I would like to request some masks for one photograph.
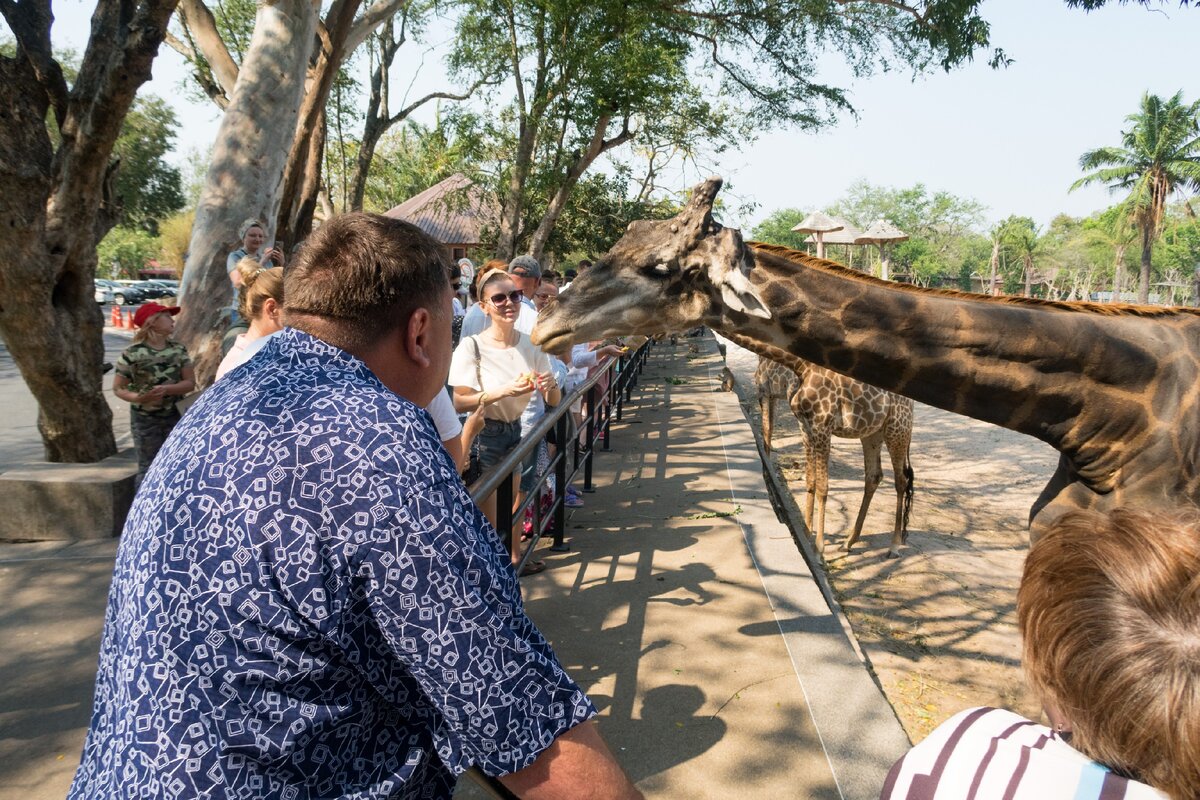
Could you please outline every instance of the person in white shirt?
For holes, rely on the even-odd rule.
[[[249,360],[275,334],[282,330],[281,314],[283,303],[283,267],[263,267],[254,257],[243,257],[236,266],[239,287],[238,314],[250,323],[246,333],[239,334],[217,368],[216,379],[223,377],[227,372]]]
[[[1119,508],[1104,514],[1092,511],[1065,513],[1030,546],[1016,603],[1025,677],[1043,704],[1050,726],[1034,723],[1008,711],[986,708],[967,709],[944,723],[894,765],[884,784],[881,800],[931,800],[1072,798],[1076,800],[1194,800],[1200,796],[1200,515],[1194,510],[1166,513]]]
[[[522,434],[521,417],[534,394],[540,394],[553,406],[561,400],[561,391],[554,377],[549,358],[515,327],[523,295],[508,274],[499,269],[483,275],[480,282],[480,302],[492,323],[484,332],[463,338],[453,353],[448,382],[453,386],[455,405],[459,413],[484,409],[484,430],[478,435],[480,463],[485,470],[497,464],[520,442]],[[496,497],[494,493],[478,504],[494,526],[497,520]],[[518,532],[513,535],[512,560],[518,564],[522,555],[519,545],[520,538]],[[545,567],[540,561],[526,564],[523,574],[539,572]]]

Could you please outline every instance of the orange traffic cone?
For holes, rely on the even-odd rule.
[[[114,306],[111,311],[110,320],[110,326],[116,328],[122,327],[121,313],[118,307]]]
[[[129,329],[134,329],[133,318],[133,312],[123,312],[123,319],[124,319],[122,327]]]

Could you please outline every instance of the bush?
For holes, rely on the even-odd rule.
[[[114,227],[97,246],[97,276],[112,279],[137,279],[139,270],[144,268],[147,262],[156,259],[161,249],[159,239],[143,230],[121,227]]]
[[[159,232],[160,252],[158,258],[163,265],[174,269],[182,275],[184,265],[189,247],[195,216],[195,210],[190,210],[175,214],[159,222]]]

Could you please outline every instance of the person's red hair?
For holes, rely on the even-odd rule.
[[[1056,704],[1073,725],[1071,744],[1095,761],[1152,786],[1176,800],[1200,799],[1200,516],[1195,513],[1159,514],[1118,508],[1111,513],[1075,512],[1062,517],[1031,546],[1018,596],[1018,619],[1023,638],[1025,676],[1045,702]]]

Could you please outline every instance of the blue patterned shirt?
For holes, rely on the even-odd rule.
[[[528,766],[556,737],[596,713],[524,612],[514,572],[499,538],[471,500],[425,412],[387,390],[361,361],[306,334],[289,329],[207,391],[185,416],[157,456],[133,505],[119,547],[103,635],[92,722],[70,798],[148,797],[329,798],[450,797],[457,775],[473,764],[495,776]]]

